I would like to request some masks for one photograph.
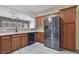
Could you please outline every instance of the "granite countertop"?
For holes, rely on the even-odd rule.
[[[0,33],[0,36],[11,35],[17,34],[26,33],[37,32],[45,32],[42,30],[43,31],[39,30],[34,30],[36,31],[26,31],[22,32],[24,31],[20,32],[11,32],[7,33],[9,32]]]

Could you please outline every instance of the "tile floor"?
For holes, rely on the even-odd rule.
[[[61,51],[58,51],[45,47],[44,44],[37,42],[31,45],[18,50],[11,53],[12,54],[76,54],[70,51],[65,50]]]

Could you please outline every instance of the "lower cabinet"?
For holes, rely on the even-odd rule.
[[[19,48],[26,46],[28,44],[27,41],[28,43],[28,38],[26,33],[24,34],[11,35],[7,36],[8,35],[2,36],[0,36],[0,53],[3,54],[1,53],[5,54],[3,53],[8,53]]]
[[[43,43],[44,41],[44,32],[36,32],[35,35],[36,42],[40,42]]]
[[[1,37],[0,38],[0,53],[7,53],[11,51],[11,37],[9,36],[3,36]]]
[[[26,46],[27,46],[28,42],[28,38],[27,34],[24,34],[20,36],[21,40],[21,47]]]
[[[20,40],[21,40],[19,35],[13,35],[12,38],[12,50],[14,50],[20,48]]]

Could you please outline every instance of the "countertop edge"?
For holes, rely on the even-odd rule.
[[[16,32],[4,33],[0,33],[0,36],[5,36],[10,35],[14,35],[26,33],[38,32],[45,32],[43,31],[28,31],[24,32]]]

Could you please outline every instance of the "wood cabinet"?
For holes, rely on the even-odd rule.
[[[36,27],[39,28],[44,27],[44,21],[46,17],[47,16],[39,16],[41,17],[36,17]]]
[[[41,27],[41,24],[40,17],[37,17],[36,20],[36,26],[37,28]]]
[[[23,34],[20,36],[21,40],[21,47],[26,46],[28,43],[28,39],[27,34]]]
[[[41,24],[42,28],[44,25],[44,21],[46,18],[46,16],[41,16]]]
[[[64,41],[63,39],[63,45],[62,43],[63,47],[64,48],[68,48],[66,49],[74,51],[75,49],[75,25],[73,24],[64,24],[64,32],[63,37]]]
[[[11,51],[11,40],[10,36],[1,36],[0,39],[0,53],[7,53]]]
[[[71,51],[75,51],[75,43],[76,37],[75,39],[75,34],[76,30],[75,32],[76,27],[75,29],[76,25],[75,27],[76,17],[76,6],[74,6],[72,7],[60,10],[60,14],[61,22],[61,48],[63,48],[67,49]]]
[[[43,43],[44,41],[44,32],[36,32],[35,34],[36,38],[35,36],[36,42],[40,42]]]
[[[26,46],[28,44],[28,40],[27,33],[23,33],[25,34],[20,34],[8,35],[0,36],[0,53],[7,53],[15,50],[22,47]]]
[[[62,22],[61,21],[62,24],[67,23],[75,23],[76,15],[76,6],[72,7],[65,9],[60,10],[60,15]]]
[[[21,46],[21,40],[20,42],[21,39],[19,35],[12,35],[12,50],[13,50],[17,49],[21,47],[20,44]]]

